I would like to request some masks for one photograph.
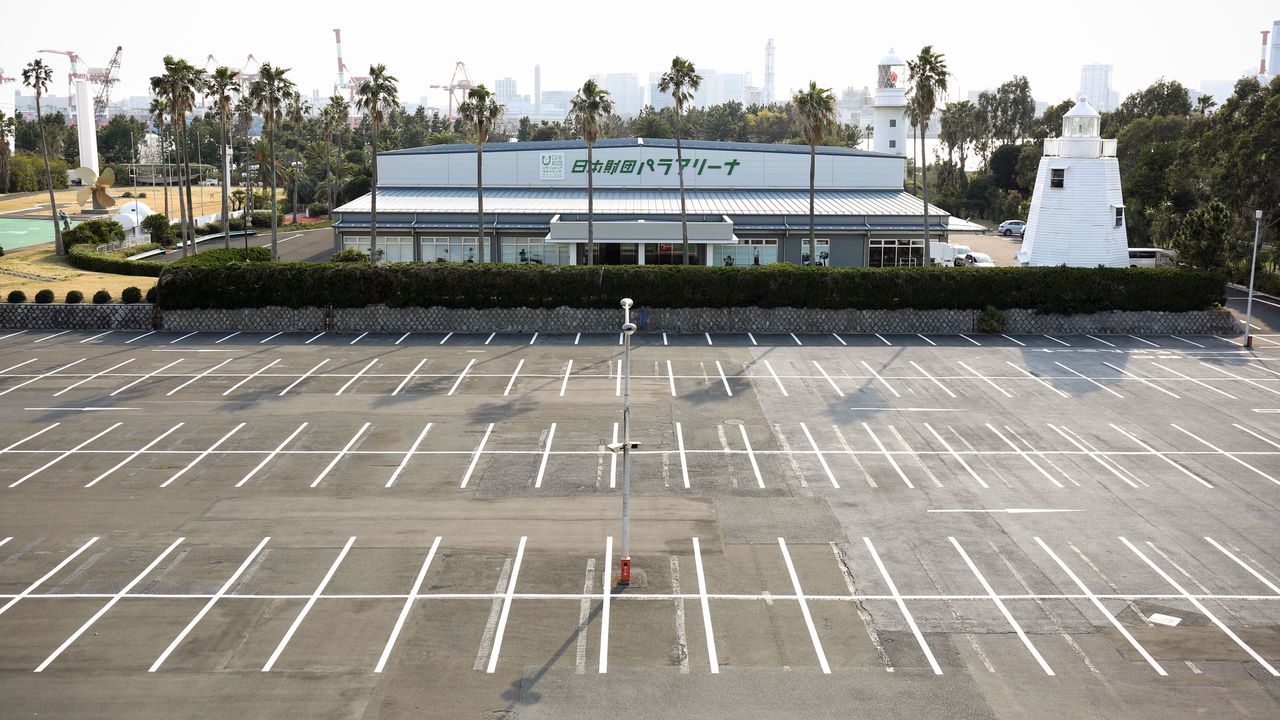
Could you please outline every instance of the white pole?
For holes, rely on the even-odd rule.
[[[633,302],[630,298],[625,298],[620,302],[624,312],[624,323],[622,327],[624,338],[623,379],[624,395],[622,427],[623,492],[622,507],[622,519],[619,585],[628,585],[631,579],[629,545],[630,495],[630,453],[631,445],[629,425],[631,363],[630,359],[631,337],[637,327],[630,321],[630,312]]]
[[[1245,347],[1252,348],[1251,322],[1251,316],[1255,278],[1257,254],[1260,235],[1260,224],[1263,214],[1263,210],[1255,210],[1255,235],[1253,246],[1249,288],[1246,309],[1245,338]]]

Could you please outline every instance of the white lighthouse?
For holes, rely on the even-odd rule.
[[[1064,116],[1062,137],[1045,139],[1044,156],[1040,161],[1022,247],[1016,258],[1022,265],[1095,267],[1099,265],[1114,267],[1128,267],[1127,239],[1121,182],[1114,139],[1104,140],[1100,138],[1100,114],[1083,98]]]
[[[874,119],[873,150],[877,152],[906,156],[906,99],[907,71],[906,63],[891,48],[889,53],[878,62],[877,87],[874,100]]]

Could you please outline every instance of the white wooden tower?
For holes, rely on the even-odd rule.
[[[906,156],[907,121],[906,117],[907,65],[891,48],[889,53],[879,61],[877,69],[877,87],[874,98],[874,118],[873,151],[902,156]]]
[[[1100,114],[1083,98],[1064,116],[1062,137],[1045,140],[1044,155],[1040,161],[1023,243],[1017,258],[1021,265],[1094,267],[1098,266],[1125,267],[1129,265],[1128,248],[1121,182],[1114,139],[1105,140],[1100,137]]]

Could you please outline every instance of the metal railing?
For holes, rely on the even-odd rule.
[[[1046,138],[1044,142],[1044,156],[1107,157],[1116,157],[1117,147],[1117,139],[1061,138]]]

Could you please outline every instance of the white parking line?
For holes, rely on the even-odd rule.
[[[1122,536],[1119,540],[1124,544],[1167,582],[1200,612],[1204,615],[1241,648],[1273,676],[1280,677],[1280,671],[1278,671],[1223,623],[1200,601],[1189,593],[1161,568],[1154,563],[1139,549]]]
[[[1211,537],[1204,536],[1204,539],[1265,585],[1276,595],[1280,595],[1280,588],[1265,577],[1256,570],[1221,545]]]
[[[185,541],[185,537],[179,537],[149,564],[144,570],[117,593],[101,608],[83,624],[41,663],[34,671],[38,673],[42,672],[75,641],[104,615],[139,583],[180,544]]]
[[[180,422],[153,439],[141,448],[127,456],[127,457],[83,486],[86,488],[90,488],[136,458],[149,450],[169,435],[183,426],[184,422]]]
[[[880,339],[886,346],[892,346],[892,343],[878,333],[874,333],[876,337]]]
[[[310,485],[311,489],[317,487],[320,483],[351,449],[357,442],[370,425],[370,422],[365,422],[347,443],[313,481]]]
[[[213,342],[213,344],[220,344],[225,341],[238,335],[241,334],[241,331],[235,331]]]
[[[220,363],[205,370],[176,387],[172,390],[166,393],[166,397],[171,396],[189,385],[195,382],[232,361],[234,358],[228,358]]]
[[[1180,400],[1180,396],[1160,386],[1155,384],[1148,379],[1122,369],[1108,362],[1104,361],[1102,364],[1120,373],[1125,376],[1132,378],[1140,382],[1172,397]]]
[[[15,332],[2,336],[0,336],[0,340],[2,340],[17,336],[19,336],[28,332],[27,330],[22,330]]]
[[[795,595],[799,603],[806,626],[809,633],[821,668],[824,674],[830,674],[831,670],[829,664],[818,635],[792,559],[789,553],[784,539],[779,536],[778,541],[781,552],[791,579]]]
[[[719,664],[710,612],[708,595],[703,567],[699,538],[695,537],[692,540],[696,572],[698,579],[699,595],[708,654],[710,671],[713,675],[719,673]]]
[[[667,359],[666,364],[668,375],[670,391],[672,397],[676,397],[677,394],[675,385],[675,381],[671,361]]]
[[[993,602],[1003,615],[1029,652],[1042,668],[1046,675],[1053,676],[1054,672],[1028,637],[1020,625],[963,548],[954,537],[948,537],[949,540],[978,580]]]
[[[1278,449],[1280,449],[1280,443],[1266,437],[1244,426],[1237,423],[1233,423],[1233,426]]]
[[[988,378],[982,375],[962,361],[957,361],[958,364],[969,372],[972,376],[985,382],[1008,398],[1012,398],[1014,396],[996,384]]]
[[[765,487],[755,454],[751,444],[744,424],[739,424],[739,428],[753,472],[757,482],[758,487],[762,489]]]
[[[178,646],[212,608],[216,602],[228,593],[238,579],[252,563],[269,541],[270,536],[263,538],[232,575],[208,601],[153,663],[148,672],[152,673],[156,672]]]
[[[453,332],[448,332],[440,342],[439,344],[441,345],[445,344],[450,337],[455,333]]]
[[[1201,361],[1201,364],[1236,379],[1240,380],[1274,394],[1280,395],[1280,391],[1251,379],[1232,373],[1220,367]]]
[[[241,422],[230,431],[215,442],[207,449],[201,453],[186,466],[180,470],[159,486],[163,488],[167,487],[184,474],[190,470],[210,454],[214,452],[218,447],[246,425],[246,422]]]
[[[392,396],[397,396],[411,381],[427,360],[424,357],[405,377],[392,393]]]
[[[959,334],[959,338],[960,337],[964,339],[977,346],[981,346],[981,343],[968,336],[964,334]]]
[[[1202,344],[1195,342],[1179,336],[1173,335],[1168,336],[1189,344],[1199,348],[1205,348],[1206,346]]]
[[[1057,488],[1064,488],[1062,484],[1042,467],[1027,453],[1019,446],[1015,444],[1006,437],[995,427],[990,423],[985,423],[987,427],[1042,475],[1053,483]]]
[[[529,343],[529,345],[534,345],[538,338],[539,334],[540,333],[537,332],[533,333],[533,334]]]
[[[602,584],[601,597],[602,595],[601,635],[599,651],[598,672],[602,674],[607,673],[610,630],[610,608],[612,576],[611,578],[613,537],[607,535],[603,570],[601,574]]]
[[[1052,549],[1047,546],[1041,538],[1037,536],[1034,540],[1064,572],[1088,598],[1099,612],[1103,614],[1111,624],[1149,664],[1160,676],[1167,676],[1167,672],[1162,667],[1130,633],[1104,605],[1101,601],[1061,559]]]
[[[304,342],[304,344],[310,344],[316,340],[320,338],[326,334],[326,332],[321,332]]]
[[[340,396],[378,361],[376,357],[354,375],[345,383],[343,384],[335,394],[335,396]]]
[[[864,536],[863,538],[865,545],[885,582],[889,589],[892,596],[930,665],[935,675],[943,675],[942,671],[923,635],[919,629],[901,594],[898,590],[870,539]]]
[[[30,472],[8,486],[10,488],[16,487],[48,468],[56,464],[67,457],[79,451],[89,444],[105,435],[123,424],[121,421],[116,423],[72,448],[71,450],[63,452],[52,460],[38,468]]]
[[[27,596],[46,581],[60,572],[77,557],[99,540],[99,536],[94,536],[76,550],[61,561],[47,573],[32,583],[19,593],[15,595],[4,605],[0,607],[0,615],[2,615],[9,609]]]
[[[1112,465],[1112,461],[1105,460],[1096,452],[1088,449],[1069,434],[1066,428],[1057,426],[1053,424],[1046,424],[1052,429],[1078,449],[1106,469],[1112,474],[1136,490],[1139,486],[1122,473],[1116,467]]]
[[[296,380],[285,388],[279,393],[279,396],[283,396],[321,367],[331,361],[326,358],[307,371]]]
[[[817,445],[806,423],[801,422],[800,426],[814,453],[833,487],[839,490],[839,485],[823,454]]]
[[[724,388],[728,397],[732,397],[733,393],[728,382],[722,366],[719,360],[715,360],[715,364]]]
[[[763,362],[775,381],[779,389],[782,393],[784,397],[789,397],[789,394],[784,386],[769,360],[765,359]]]
[[[875,379],[879,381],[892,393],[895,398],[900,398],[901,396],[899,392],[886,380],[864,360],[861,363],[872,375]]]
[[[65,330],[33,341],[33,344],[43,342],[50,339],[64,335],[70,332],[70,330]]]
[[[356,540],[356,536],[351,536],[346,543],[316,588],[287,631],[262,669],[263,673],[271,670],[289,642],[328,584]]]
[[[225,397],[251,380],[272,367],[281,362],[281,359],[276,359],[267,365],[251,374],[232,386],[221,394]]]
[[[1186,468],[1176,462],[1163,453],[1154,449],[1123,428],[1111,422],[1110,427],[1137,444],[1144,450],[1155,455],[1166,463],[1208,488],[1214,488],[1214,485],[1193,473]]]
[[[155,334],[155,331],[150,331],[138,336],[136,336],[124,342],[124,344],[130,344],[138,340],[142,339],[151,335]]]
[[[349,345],[353,345],[363,338],[369,334],[367,331],[363,332],[350,342]]]
[[[573,359],[569,359],[565,371],[559,393],[559,397],[564,397],[567,390],[567,387],[572,370],[573,364]]]
[[[793,333],[788,333],[796,343],[799,346],[803,345],[803,344],[799,338]]]
[[[1055,337],[1046,334],[1042,336],[1046,338],[1067,347],[1071,347],[1070,344]]]
[[[862,425],[878,449],[884,456],[908,488],[913,489],[915,487],[883,444],[878,437],[870,427],[868,423],[863,422]]]
[[[1070,398],[1068,394],[1055,387],[1039,376],[1020,366],[1010,361],[1006,361],[1007,364],[1027,376],[1035,380],[1040,384],[1064,398]]]
[[[271,340],[283,334],[283,332],[277,332],[271,335],[258,342],[260,344],[265,344]]]
[[[1124,396],[1108,387],[1091,378],[1084,375],[1060,362],[1055,361],[1054,364],[1087,381],[1118,398],[1124,399]]]
[[[417,437],[407,452],[402,460],[388,480],[384,487],[391,488],[394,483],[432,428],[433,424],[429,422]]]
[[[516,556],[509,583],[503,599],[503,603],[486,672],[490,674],[495,672],[505,632],[505,628],[509,614],[528,536],[522,536],[518,545]]]
[[[1128,337],[1151,346],[1159,348],[1161,346],[1153,342],[1137,336],[1133,335],[1128,335]]]
[[[662,332],[663,345],[666,346],[668,345],[668,337],[666,332]]]
[[[616,488],[617,468],[619,453],[610,452],[610,489]],[[611,443],[618,443],[619,424],[614,421],[612,432]]]
[[[17,364],[4,369],[5,370],[0,370],[0,375],[4,375],[10,371],[36,361],[39,357],[34,357],[27,360]]]
[[[554,422],[550,424],[548,435],[543,451],[534,486],[536,489],[541,487],[546,468],[551,451],[552,445],[557,427],[557,423]]]
[[[985,489],[989,489],[988,485],[972,468],[932,426],[928,423],[923,423],[924,427],[939,441],[947,452]]]
[[[579,332],[575,334],[575,336],[574,345],[578,345],[581,337],[581,332]]]
[[[753,346],[757,346],[758,344],[753,334],[754,333],[748,332],[747,335]]]
[[[183,340],[198,334],[200,332],[199,331],[191,332],[184,335],[174,340],[170,341],[169,345],[170,344],[175,344]]]
[[[78,364],[88,359],[86,358],[81,358],[65,365],[59,367],[53,370],[31,378],[25,381],[8,388],[0,392],[0,397],[27,385],[56,374],[60,371]]]
[[[1001,336],[1009,340],[1022,347],[1026,347],[1026,344],[1006,334],[1001,334]]]
[[[496,332],[491,332],[491,333],[484,342],[483,344],[485,345],[489,345],[496,335]]]
[[[704,335],[706,339],[709,346],[713,345],[712,339],[709,333],[710,332],[704,332]]]
[[[411,335],[411,332],[405,332],[400,338],[395,341],[395,346],[400,344]]]
[[[236,483],[235,487],[240,487],[244,485],[273,459],[308,426],[309,422],[302,422],[299,426],[274,449],[239,481]]]
[[[455,394],[461,383],[467,374],[476,362],[476,358],[472,358],[461,372],[453,385],[446,395],[451,396]]]
[[[20,445],[42,434],[59,426],[60,422],[54,422],[48,426],[12,444],[0,450],[0,454],[7,453]]]
[[[837,341],[841,343],[842,346],[846,346],[849,344],[836,333],[832,333],[832,335]]]
[[[63,390],[53,393],[52,397],[57,397],[83,384],[93,380],[104,374],[109,373],[117,369],[134,361],[134,359],[130,358],[107,369],[94,374],[74,383]]]
[[[921,338],[931,346],[937,346],[937,343],[932,340],[923,334],[917,333],[917,336]]]
[[[1109,347],[1116,347],[1116,345],[1093,335],[1085,335],[1085,337],[1089,338]]]
[[[489,437],[496,423],[489,423],[476,449],[473,454],[472,459],[466,471],[460,484],[460,488],[466,488],[483,451]]]
[[[1232,454],[1214,445],[1176,424],[1170,423],[1171,426],[1205,445],[1215,451],[1222,454],[1229,459],[1280,486],[1280,481],[1274,477],[1244,461]]]
[[[503,395],[508,396],[512,389],[518,375],[525,361],[523,358],[519,360],[517,365],[510,377],[509,381],[504,391]]]
[[[375,667],[374,672],[379,673],[383,672],[397,638],[403,628],[414,602],[418,597],[421,587],[441,541],[441,536],[436,536],[430,548],[426,558],[415,579],[412,589],[407,597],[382,653]]]
[[[844,398],[845,394],[830,376],[815,359],[814,361],[811,361],[814,365],[835,391],[839,397]]]
[[[912,365],[928,379],[941,389],[951,398],[957,398],[956,394],[948,388],[945,384],[941,383],[938,379],[927,372],[924,368],[914,361],[909,361]]]
[[[684,489],[689,489],[690,485],[686,455],[685,446],[682,429],[682,424],[676,421],[675,427],[683,485]]]

